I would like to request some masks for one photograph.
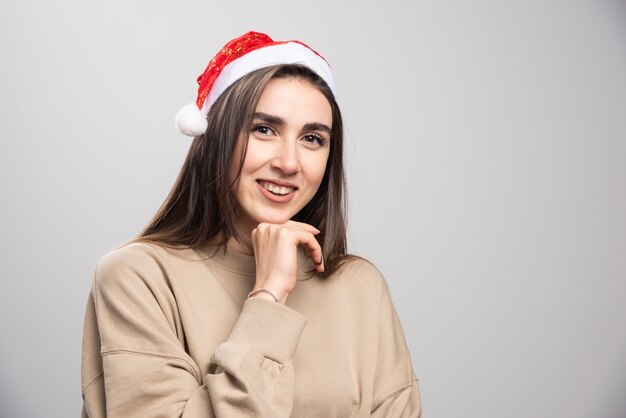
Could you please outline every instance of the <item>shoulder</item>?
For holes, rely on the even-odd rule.
[[[359,274],[364,274],[370,277],[377,277],[382,278],[382,274],[379,269],[375,266],[373,262],[363,257],[351,254],[346,256],[346,260],[341,266],[338,271],[339,275],[345,277],[350,275]]]
[[[346,260],[341,266],[335,274],[335,278],[344,282],[352,287],[356,287],[361,291],[368,289],[375,292],[379,292],[383,289],[387,289],[387,283],[381,271],[376,267],[374,263],[362,257],[353,255],[349,255]]]
[[[125,243],[113,250],[106,253],[99,258],[96,264],[95,271],[94,285],[99,288],[127,288],[141,283],[145,284],[149,282],[159,283],[167,277],[169,269],[166,264],[167,252],[161,247],[152,243],[140,242]]]
[[[130,242],[122,245],[106,253],[99,258],[96,264],[96,268],[98,272],[114,273],[115,272],[144,267],[149,268],[161,260],[162,256],[153,244],[141,242]]]

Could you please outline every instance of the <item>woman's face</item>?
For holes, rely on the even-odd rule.
[[[249,231],[262,222],[281,224],[287,221],[300,211],[313,197],[321,184],[329,154],[332,123],[332,112],[330,104],[322,93],[306,81],[296,78],[278,78],[270,81],[266,86],[256,107],[250,131],[244,133],[235,148],[229,174],[232,181],[236,177],[246,134],[249,141],[238,184],[237,196],[240,212],[239,222]]]

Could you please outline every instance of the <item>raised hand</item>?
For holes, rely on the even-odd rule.
[[[289,220],[283,224],[260,223],[251,233],[252,242],[256,261],[256,282],[253,290],[264,288],[269,290],[277,297],[279,302],[284,304],[288,295],[295,289],[297,270],[297,249],[299,245],[309,251],[318,272],[324,272],[322,249],[315,237],[320,231],[316,228],[308,224]],[[253,297],[264,297],[274,300],[268,293],[258,293]]]

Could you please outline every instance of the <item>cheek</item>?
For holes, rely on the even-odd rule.
[[[315,185],[317,190],[323,179],[327,164],[328,164],[328,155],[320,158],[311,165],[309,171],[310,175],[309,177],[311,182]]]
[[[241,171],[241,177],[245,177],[250,175],[254,175],[267,161],[267,159],[264,155],[264,151],[262,147],[255,145],[255,141],[250,141],[248,144]]]

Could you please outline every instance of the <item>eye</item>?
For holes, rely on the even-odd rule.
[[[310,133],[303,136],[303,141],[312,146],[317,147],[321,147],[325,145],[326,141],[323,137],[318,134],[314,133]]]
[[[274,134],[274,132],[272,128],[266,125],[258,124],[259,125],[254,125],[251,132],[258,133],[263,136],[266,136]]]

